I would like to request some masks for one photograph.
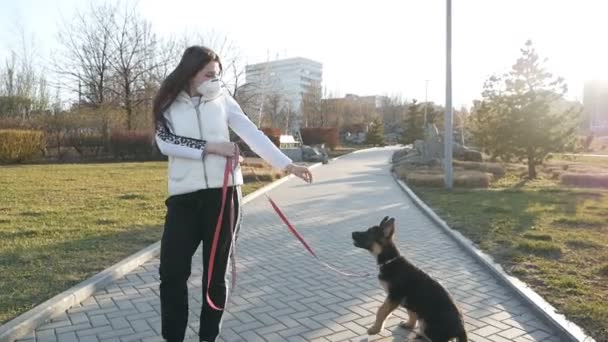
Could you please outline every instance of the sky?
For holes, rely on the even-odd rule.
[[[306,57],[323,63],[323,84],[327,91],[339,96],[349,93],[361,95],[399,95],[403,98],[423,101],[428,79],[428,100],[440,103],[445,103],[445,0],[375,0],[371,1],[317,0],[173,0],[169,1],[139,0],[138,5],[141,14],[151,22],[154,31],[163,36],[181,36],[185,32],[216,32],[227,36],[241,49],[245,62],[256,63],[279,57]],[[582,100],[583,81],[591,79],[608,79],[608,2],[599,0],[453,0],[452,32],[453,104],[457,107],[471,105],[473,99],[480,98],[484,81],[492,74],[506,72],[516,60],[526,40],[531,39],[540,55],[547,58],[549,71],[565,78],[569,86],[571,99]],[[10,50],[18,46],[17,22],[35,40],[38,53],[45,60],[56,47],[57,24],[72,17],[74,9],[87,7],[87,1],[67,0],[0,0],[0,61],[4,61]],[[103,0],[89,0],[100,4]]]

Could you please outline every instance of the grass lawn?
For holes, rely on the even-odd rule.
[[[142,163],[0,166],[0,258],[0,325],[40,303],[160,239],[166,207],[164,203],[167,193],[166,162],[148,162]],[[244,196],[267,183],[249,183],[243,186]],[[255,173],[270,175],[263,180],[278,177],[259,165]]]
[[[495,182],[488,189],[456,189],[449,193],[437,188],[421,187],[411,188],[453,228],[460,231],[501,264],[508,272],[524,281],[571,320],[577,323],[598,341],[608,341],[608,189],[572,188],[561,185],[547,175],[544,179],[525,181],[518,175],[508,171],[506,176]],[[586,158],[576,158],[576,162],[591,162]],[[608,161],[595,161],[600,166]]]

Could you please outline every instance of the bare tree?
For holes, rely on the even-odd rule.
[[[237,98],[239,90],[241,90],[245,83],[245,68],[239,67],[237,63],[233,63],[230,68],[229,71],[231,79],[225,84],[228,90],[233,97]]]
[[[272,93],[267,95],[265,104],[264,108],[264,112],[266,120],[264,120],[267,126],[277,128],[283,127],[284,123],[284,118],[282,117],[284,113],[283,109],[283,105],[284,99],[281,93],[277,92]]]
[[[113,92],[120,98],[120,103],[126,112],[126,127],[128,131],[134,128],[135,110],[139,105],[146,101],[150,101],[150,97],[146,95],[146,80],[153,71],[166,61],[159,61],[154,53],[157,47],[157,39],[151,28],[151,24],[138,15],[135,6],[125,10],[116,21],[115,35],[111,39],[114,57],[109,60],[118,87],[112,87]]]
[[[265,112],[264,108],[267,104],[269,97],[273,94],[279,94],[284,92],[284,88],[278,76],[271,70],[270,65],[267,60],[260,72],[258,74],[256,79],[248,80],[248,84],[253,89],[254,99],[254,103],[259,107],[258,112],[258,125],[261,125]]]
[[[250,117],[254,122],[258,122],[260,111],[260,107],[263,107],[261,99],[265,101],[265,96],[258,90],[260,90],[255,83],[245,83],[238,88],[235,98],[236,100],[242,108]]]
[[[52,58],[54,67],[58,76],[57,88],[62,88],[77,95],[77,103],[78,112],[81,112],[81,106],[90,107],[96,110],[88,111],[82,109],[82,112],[95,117],[86,119],[96,119],[99,125],[98,129],[106,150],[109,149],[109,143],[110,129],[115,119],[108,113],[117,102],[116,96],[112,96],[111,87],[112,72],[111,63],[115,53],[112,41],[115,36],[117,5],[106,3],[98,5],[91,4],[85,11],[77,10],[73,18],[64,21],[59,25],[58,34],[59,49],[54,52]],[[63,124],[63,121],[59,120],[59,125]],[[78,133],[76,127],[73,133]]]
[[[16,32],[19,39],[18,44],[18,48],[11,50],[10,57],[6,60],[4,68],[0,69],[0,73],[2,80],[0,87],[0,96],[2,96],[0,105],[4,115],[13,116],[20,116],[22,120],[29,119],[32,111],[39,112],[48,109],[49,102],[48,100],[49,96],[46,78],[43,71],[39,66],[40,60],[36,47],[36,43],[34,35],[28,35],[25,29],[21,24],[16,23]]]
[[[148,71],[142,76],[143,84],[138,97],[137,106],[135,107],[137,122],[136,126],[144,128],[152,128],[151,116],[153,99],[160,88],[160,86],[164,80],[175,67],[178,63],[183,52],[177,41],[172,38],[162,39],[157,37],[156,48],[151,49],[149,57],[151,57],[146,59],[144,69]]]
[[[345,108],[344,99],[340,98],[336,98],[333,93],[329,92],[325,97],[322,101],[323,101],[323,107],[327,117],[327,121],[329,125],[340,128],[343,124],[345,120]]]
[[[385,132],[393,133],[398,132],[403,129],[403,124],[407,110],[404,100],[398,95],[394,96],[383,96],[381,99],[380,114],[384,123],[385,127]]]
[[[33,37],[27,38],[24,27],[19,27],[20,35],[20,53],[18,54],[19,62],[19,72],[17,75],[16,95],[21,97],[33,99],[35,97],[37,81],[37,75],[34,64],[36,59],[35,41]],[[28,43],[33,44],[28,47]]]
[[[459,110],[454,111],[454,116],[456,123],[456,128],[460,137],[460,143],[464,146],[467,139],[467,121],[470,115],[469,109],[465,106],[461,106]]]
[[[24,78],[21,75],[21,69],[17,62],[18,58],[18,54],[13,49],[10,59],[6,59],[5,66],[1,72],[2,76],[2,86],[0,94],[0,113],[3,117],[20,118],[23,120],[28,117],[31,109],[32,102],[31,98],[22,96],[22,92],[24,88],[21,84]]]
[[[292,105],[290,101],[286,101],[285,105],[283,106],[280,115],[281,120],[282,118],[282,123],[279,127],[284,127],[284,132],[289,133],[292,128],[294,128],[295,124],[297,120],[297,113],[293,110]]]
[[[2,81],[0,89],[0,93],[4,96],[10,97],[15,96],[16,92],[15,88],[16,78],[15,74],[17,73],[16,67],[16,63],[17,57],[15,51],[11,51],[11,57],[5,61],[5,65],[2,71],[1,78],[2,76]]]
[[[265,118],[266,109],[269,99],[277,94],[285,95],[283,86],[278,77],[271,72],[270,65],[267,63],[263,65],[262,69],[255,72],[255,77],[248,77],[246,82],[238,87],[236,99],[244,110],[249,114],[252,119],[258,126],[262,125],[263,121],[267,121]],[[239,78],[238,84],[241,83]]]
[[[177,39],[173,37],[163,39],[161,38],[157,38],[155,46],[157,47],[151,51],[152,56],[147,60],[148,64],[145,68],[150,71],[147,74],[148,81],[154,83],[159,87],[163,81],[177,65],[179,63],[183,50]]]
[[[36,94],[34,99],[32,108],[33,112],[40,113],[51,109],[51,105],[50,94],[47,79],[43,76],[39,76],[37,80],[37,85]]]
[[[60,28],[58,38],[61,49],[54,58],[54,67],[61,78],[61,82],[71,91],[78,94],[79,103],[84,102],[97,107],[108,102],[108,95],[109,89],[108,82],[111,71],[111,61],[114,56],[112,41],[114,35],[117,7],[109,4],[103,4],[96,7],[92,5],[86,13],[77,10],[74,19],[64,22]]]
[[[322,90],[321,85],[317,82],[313,82],[308,88],[306,92],[302,95],[301,110],[304,119],[304,123],[305,127],[322,127],[326,124],[324,115],[323,111]]]

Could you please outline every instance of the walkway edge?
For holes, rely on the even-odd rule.
[[[446,222],[442,219],[428,206],[401,180],[397,176],[393,171],[391,173],[394,179],[401,188],[410,198],[424,213],[428,217],[446,233],[458,243],[475,259],[490,270],[495,277],[504,283],[521,297],[523,301],[531,306],[547,324],[554,327],[559,333],[561,338],[568,341],[595,342],[593,338],[586,335],[582,329],[574,323],[566,319],[564,315],[558,313],[555,308],[523,282],[517,278],[509,275],[503,270],[502,266],[494,262],[490,256],[477,249],[473,243],[459,232],[449,227]]]
[[[159,254],[160,248],[160,241],[141,250],[112,266],[98,273],[92,277],[64,291],[8,322],[0,327],[0,342],[11,342],[19,338],[25,337],[49,319],[78,304],[99,290],[128,273]]]
[[[160,254],[160,241],[159,241],[129,256],[108,268],[64,291],[0,326],[0,342],[12,342],[18,339],[26,337],[38,327],[49,320],[83,301],[98,291],[132,271]],[[289,175],[275,181],[249,194],[243,198],[243,205],[291,179],[295,175]],[[322,165],[322,163],[317,163],[308,167],[313,169]],[[341,157],[330,159],[335,160]]]

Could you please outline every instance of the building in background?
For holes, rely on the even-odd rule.
[[[279,98],[281,110],[293,114],[293,119],[287,125],[287,129],[292,131],[297,130],[301,127],[302,117],[301,109],[302,97],[307,91],[310,86],[314,84],[321,85],[323,69],[322,63],[310,59],[299,57],[283,59],[250,65],[246,65],[246,82],[248,91],[257,93],[259,99],[255,105],[256,108],[249,108],[250,112],[255,111],[255,118],[265,111],[263,107],[270,101],[274,100],[274,107]]]

